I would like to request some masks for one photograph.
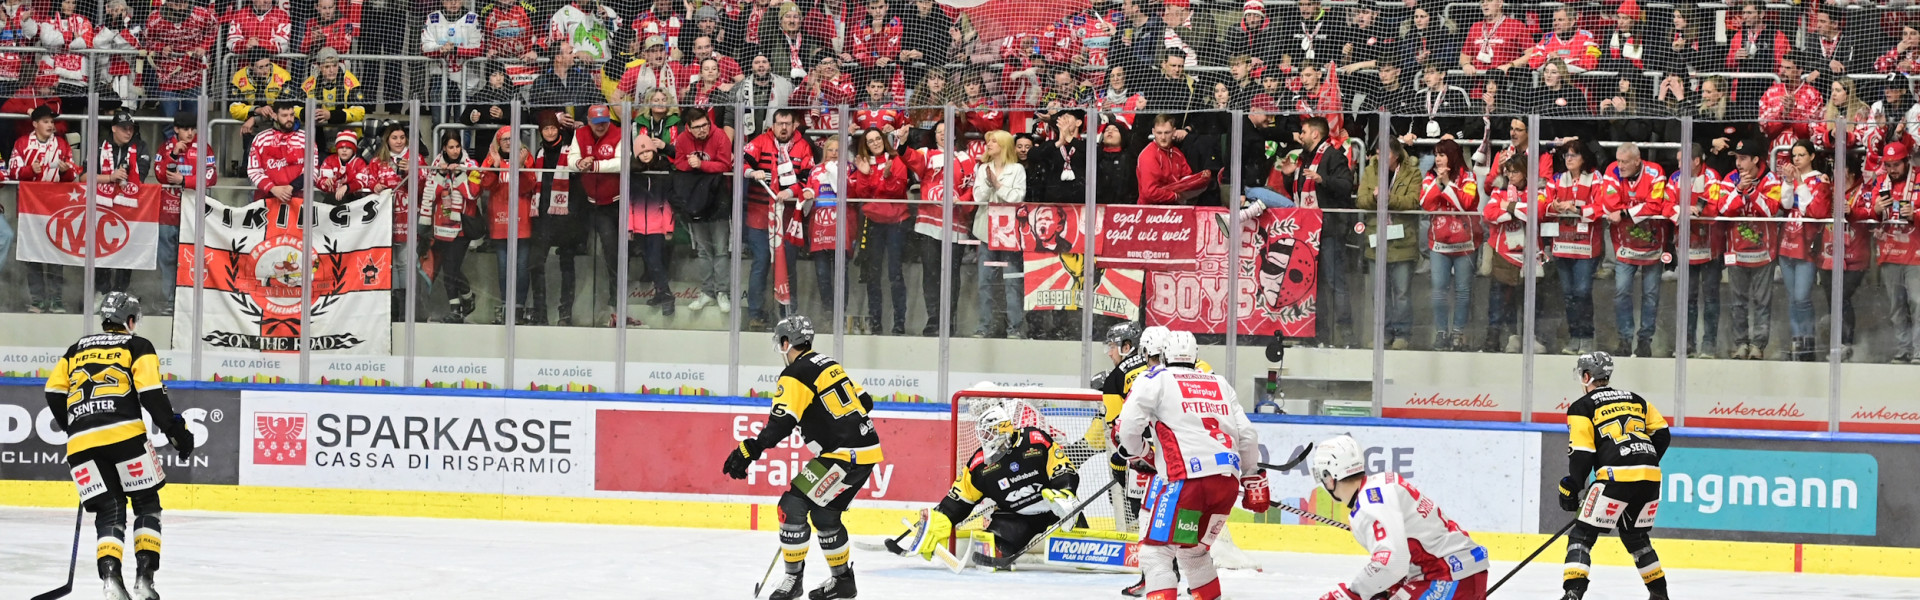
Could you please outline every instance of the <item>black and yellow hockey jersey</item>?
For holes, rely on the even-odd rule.
[[[1661,480],[1660,462],[1671,438],[1667,422],[1654,405],[1632,392],[1601,387],[1586,394],[1572,403],[1567,411],[1570,473],[1577,481],[1585,482],[1588,473],[1594,472],[1597,481],[1633,482]]]
[[[843,460],[856,464],[876,464],[883,460],[879,438],[868,415],[873,406],[873,400],[859,385],[848,377],[843,367],[834,360],[809,350],[798,357],[781,372],[768,423],[756,438],[763,448],[773,448],[798,426],[810,450],[820,457]]]
[[[50,374],[45,386],[47,400],[57,422],[68,435],[67,455],[144,436],[147,430],[140,413],[143,407],[158,419],[172,418],[173,411],[162,382],[158,357],[150,340],[123,332],[104,332],[84,337],[68,349]]]
[[[975,450],[947,495],[936,508],[954,523],[959,523],[969,515],[976,504],[983,500],[992,500],[999,510],[1030,514],[1037,514],[1052,510],[1043,500],[1041,489],[1074,490],[1078,489],[1079,477],[1063,448],[1055,444],[1053,438],[1041,428],[1027,427],[1020,432],[1016,446],[994,461],[989,462],[983,450]]]

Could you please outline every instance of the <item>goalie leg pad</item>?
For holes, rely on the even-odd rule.
[[[1149,599],[1165,598],[1170,600],[1176,598],[1179,574],[1176,570],[1177,555],[1174,547],[1148,542],[1139,546],[1139,562],[1145,584],[1143,589]]]
[[[1180,572],[1187,578],[1187,586],[1197,600],[1213,600],[1220,597],[1220,589],[1216,567],[1207,546],[1177,547],[1174,552]]]

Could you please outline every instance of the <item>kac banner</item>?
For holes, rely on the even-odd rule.
[[[155,268],[161,198],[158,186],[143,186],[135,196],[101,197],[95,203],[92,236],[88,233],[86,224],[88,192],[80,183],[25,182],[18,184],[19,234],[20,242],[16,257],[22,261],[77,266],[85,265],[87,247],[91,244],[97,268],[151,270]]]
[[[1240,335],[1279,335],[1287,337],[1309,337],[1314,335],[1319,246],[1323,214],[1313,209],[1267,209],[1256,219],[1243,219],[1233,275],[1240,279],[1237,298],[1229,298],[1228,238],[1224,225],[1227,210],[1219,208],[1196,208],[1194,220],[1201,225],[1194,229],[1200,240],[1196,271],[1148,273],[1147,323],[1197,333],[1224,334],[1231,315]]]
[[[1198,213],[1195,207],[1176,207],[1129,205],[1101,206],[1098,233],[1097,263],[1101,268],[1141,269],[1153,271],[1194,271],[1199,238],[1196,231],[1201,225],[1195,218]]]
[[[993,204],[986,208],[988,230],[986,242],[988,249],[998,251],[1022,251],[1032,253],[1075,253],[1084,250],[1084,235],[1082,219],[1084,207],[1077,205],[1022,203],[1018,204]]]
[[[308,270],[302,274],[306,232],[301,222],[300,200],[282,201],[268,198],[235,208],[207,199],[203,219],[183,218],[181,240],[195,239],[196,222],[205,224],[205,316],[203,341],[219,351],[298,352],[305,343],[314,351],[341,354],[390,354],[392,194],[381,193],[348,203],[318,207],[311,239],[313,252]],[[193,295],[192,269],[181,269],[175,294],[185,300]],[[175,348],[192,347],[192,327],[175,327]],[[193,265],[194,246],[181,244],[181,265]],[[303,322],[302,303],[307,302],[310,322]]]

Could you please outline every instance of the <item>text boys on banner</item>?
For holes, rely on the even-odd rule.
[[[1220,226],[1196,227],[1200,241],[1197,270],[1185,272],[1149,272],[1148,278],[1147,324],[1200,333],[1224,334],[1230,317],[1237,324],[1240,335],[1280,335],[1288,337],[1314,336],[1318,261],[1322,214],[1316,209],[1267,209],[1256,219],[1241,220],[1240,242],[1230,274],[1240,279],[1237,298],[1227,298],[1229,287],[1228,237]],[[1195,221],[1202,224],[1223,222],[1225,208],[1195,208]]]

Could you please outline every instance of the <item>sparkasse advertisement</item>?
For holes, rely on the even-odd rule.
[[[322,488],[498,493],[532,495],[583,495],[592,489],[594,430],[591,410],[585,402],[450,396],[370,395],[324,392],[247,391],[240,479],[246,485]]]

